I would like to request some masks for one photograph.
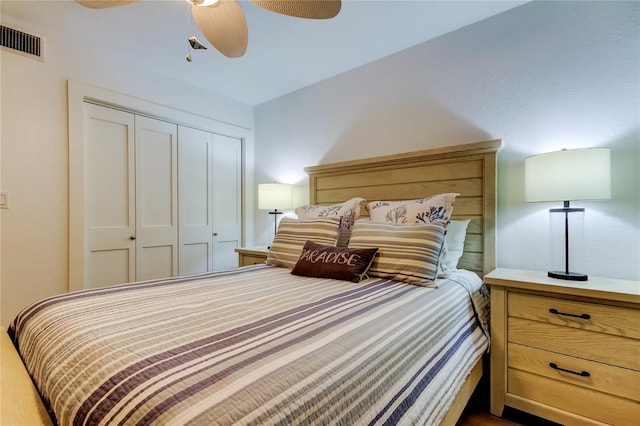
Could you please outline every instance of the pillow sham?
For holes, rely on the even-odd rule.
[[[379,201],[368,203],[366,207],[369,212],[371,220],[382,222],[405,223],[431,223],[435,222],[442,223],[447,226],[453,211],[455,200],[459,193],[444,193],[420,199],[399,201],[394,202],[388,201]],[[445,243],[443,243],[437,268],[437,277],[442,278],[446,278],[450,276],[451,272],[446,260],[448,250]]]
[[[447,268],[451,271],[457,270],[458,263],[464,251],[464,240],[465,242],[467,228],[470,221],[469,219],[465,220],[451,220],[447,228],[444,248],[446,249],[445,262]]]
[[[367,220],[357,220],[353,226],[349,248],[357,248],[378,247],[378,254],[374,259],[368,273],[371,276],[386,278],[427,287],[437,287],[436,278],[438,262],[445,235],[445,224],[438,222],[423,224],[400,224],[388,222],[378,222]]]
[[[312,241],[307,241],[304,246],[301,254],[295,266],[291,272],[292,274],[310,277],[329,278],[354,282],[358,282],[362,280],[370,266],[378,250],[377,248],[354,248],[329,246],[318,244]]]
[[[371,202],[366,205],[371,220],[378,222],[409,223],[430,223],[439,222],[445,225],[449,222],[458,193],[444,193],[420,199],[399,201],[377,201]]]
[[[277,233],[267,255],[266,263],[273,266],[277,266],[286,267],[292,269],[300,256],[303,247],[308,240],[314,241],[320,244],[330,245],[334,245],[337,239],[338,231],[341,220],[339,217],[322,218],[318,219],[300,220],[284,217],[280,222]]]
[[[360,214],[360,208],[361,202],[366,201],[365,199],[356,197],[341,203],[328,206],[316,205],[307,205],[296,208],[295,212],[299,219],[310,219],[326,217],[342,217],[342,221],[340,227],[336,245],[340,247],[347,247],[353,224]]]
[[[462,232],[462,241],[459,241],[460,237],[459,221],[455,221],[451,220],[447,226],[447,229],[445,235],[445,239],[441,253],[438,266],[438,278],[449,278],[452,272],[457,270],[457,264],[463,253],[464,243],[464,239],[466,235],[466,224]]]

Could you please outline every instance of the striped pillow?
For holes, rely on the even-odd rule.
[[[450,221],[456,198],[460,193],[443,193],[420,199],[399,201],[376,201],[367,204],[366,209],[369,211],[371,220],[379,222],[410,223],[432,223],[439,222],[447,225]],[[446,261],[447,255],[447,248],[446,243],[441,250],[438,271],[438,278],[446,278],[450,276],[451,272]]]
[[[305,244],[308,240],[324,245],[335,245],[338,235],[338,231],[341,220],[340,217],[331,217],[303,220],[298,220],[286,217],[281,219],[277,233],[267,255],[266,264],[285,267],[293,269],[299,258]]]
[[[365,199],[356,197],[339,204],[329,206],[315,205],[310,205],[300,206],[294,210],[299,219],[310,219],[324,217],[341,217],[342,221],[340,226],[338,240],[335,246],[343,247],[347,247],[351,231],[353,224],[360,214],[360,205]]]
[[[379,251],[370,268],[368,274],[377,277],[386,278],[427,287],[438,287],[435,283],[439,258],[445,236],[446,225],[440,222],[436,222],[429,224],[398,224],[390,222],[376,222],[368,220],[357,220],[353,227],[349,247],[358,248],[378,247]]]

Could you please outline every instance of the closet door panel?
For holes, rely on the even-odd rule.
[[[180,258],[179,269],[179,275],[186,275],[207,272],[209,269],[211,253],[210,247],[211,243],[203,243],[201,244],[195,243],[189,244],[181,244],[179,254]]]
[[[134,271],[132,259],[135,251],[127,248],[121,250],[111,248],[103,250],[92,250],[88,259],[90,266],[89,270],[90,274],[89,279],[85,288],[95,288],[134,281],[135,271]]]
[[[138,251],[137,260],[136,280],[139,281],[159,278],[163,278],[175,276],[177,268],[174,266],[176,249],[174,245],[163,243],[148,243]]]
[[[136,116],[135,121],[136,153],[136,280],[143,280],[173,276],[178,272],[177,240],[178,234],[177,207],[177,125],[145,117]]]
[[[210,271],[212,267],[212,160],[212,135],[208,132],[187,127],[180,126],[178,130],[179,134],[179,212],[179,243],[180,247],[179,260],[179,274],[183,275]]]
[[[134,115],[128,113],[96,105],[84,103],[85,124],[84,133],[85,147],[85,198],[86,240],[84,288],[92,288],[127,282],[135,280],[135,241],[131,239],[135,232],[135,182],[134,178],[135,168]]]
[[[234,250],[241,245],[242,189],[242,143],[240,139],[221,135],[213,134],[213,270],[229,268],[238,266],[238,257]]]

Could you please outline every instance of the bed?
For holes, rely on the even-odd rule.
[[[341,280],[298,271],[303,255],[291,268],[278,263],[288,261],[279,251],[288,225],[281,225],[267,264],[163,280],[147,281],[65,294],[40,301],[21,311],[8,330],[46,406],[59,424],[285,424],[454,424],[482,374],[482,356],[488,350],[487,297],[480,276],[494,267],[495,154],[501,142],[490,141],[391,156],[309,167],[310,199],[313,206],[331,206],[356,198],[362,205],[360,217],[353,222],[351,239],[345,248],[325,247],[328,259],[335,250],[363,250],[380,235],[369,236],[374,211],[363,207],[372,200],[403,201],[444,193],[457,193],[451,221],[469,220],[458,268],[424,285],[381,274],[383,257],[378,251],[357,280]],[[315,231],[321,223],[337,236],[342,223],[325,218],[291,223],[301,240],[318,235],[298,223],[312,223]],[[397,232],[407,232],[409,225],[383,224]],[[428,232],[440,229],[435,223]]]

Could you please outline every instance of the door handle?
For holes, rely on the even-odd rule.
[[[218,233],[215,232],[211,235],[214,237],[218,236]]]
[[[135,240],[136,238],[135,234],[134,236],[133,234],[131,237],[130,235],[130,240]]]

